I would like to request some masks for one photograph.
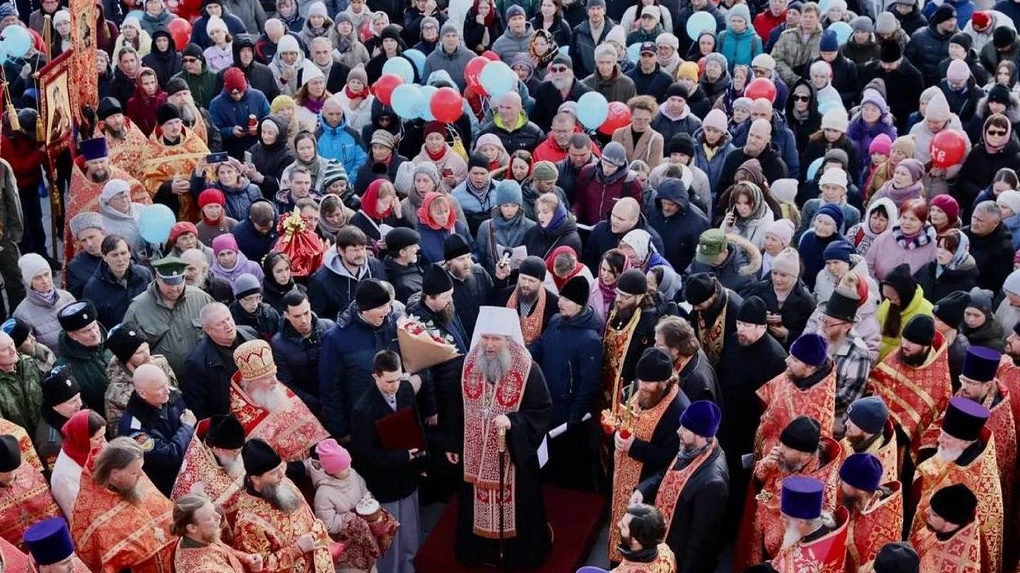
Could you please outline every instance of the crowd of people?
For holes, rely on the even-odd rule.
[[[714,573],[731,548],[733,571],[1007,573],[1018,570],[1017,425],[1020,421],[1020,52],[1016,0],[827,0],[384,0],[203,0],[183,43],[175,14],[190,2],[99,0],[88,33],[98,52],[98,103],[73,130],[74,148],[48,168],[47,135],[67,133],[66,120],[42,117],[34,72],[75,45],[65,0],[8,0],[0,5],[0,30],[22,26],[34,41],[24,55],[3,54],[8,105],[0,141],[0,269],[4,291],[0,351],[0,569],[7,571],[256,571],[413,573],[423,535],[420,506],[457,499],[455,560],[466,567],[540,568],[559,538],[548,524],[543,487],[569,488],[606,496],[610,541],[597,551],[617,572]],[[452,123],[399,116],[377,87],[397,58],[423,89],[453,88],[462,95],[462,111]],[[586,128],[578,100],[591,91],[625,108],[626,124],[612,130]],[[517,75],[514,89],[490,96],[466,70],[479,56],[506,63]],[[156,206],[174,215],[164,240],[143,223]],[[43,201],[58,198],[56,234],[44,228]]]

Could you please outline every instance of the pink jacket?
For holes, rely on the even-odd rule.
[[[875,238],[865,255],[865,259],[871,276],[880,283],[888,273],[897,266],[904,263],[910,264],[911,274],[916,273],[922,266],[936,259],[936,245],[934,240],[922,247],[915,249],[903,249],[895,240],[892,229],[888,229]]]

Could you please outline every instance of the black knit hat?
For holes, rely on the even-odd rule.
[[[204,61],[204,54],[202,48],[198,45],[194,43],[189,43],[182,52],[182,57],[192,57],[197,58]]]
[[[617,289],[626,294],[638,296],[647,294],[648,290],[647,276],[638,269],[629,269],[621,274],[616,285]]]
[[[963,321],[965,310],[969,302],[969,296],[966,292],[960,291],[955,291],[946,296],[941,299],[934,305],[932,314],[952,329],[957,330]]]
[[[800,416],[789,423],[782,431],[779,438],[781,443],[786,446],[797,451],[807,453],[813,453],[817,451],[821,436],[819,423],[813,419],[807,416]]]
[[[117,99],[112,97],[104,97],[99,103],[97,110],[97,118],[102,121],[115,114],[123,114],[123,108]]]
[[[965,485],[957,483],[942,488],[934,493],[930,499],[930,506],[932,511],[947,522],[958,525],[966,525],[976,518],[977,499],[974,493]]]
[[[933,318],[926,315],[914,315],[906,324],[902,330],[902,337],[910,342],[924,346],[931,346],[934,340],[935,334],[935,327]]]
[[[524,261],[521,262],[519,269],[519,274],[535,278],[540,281],[544,281],[546,276],[547,270],[545,263],[541,257],[532,255],[527,257]]]
[[[420,242],[420,234],[416,230],[405,227],[396,227],[387,233],[385,239],[386,248],[391,253],[395,255],[401,250],[405,248]]]
[[[576,275],[566,282],[559,292],[559,297],[567,299],[583,308],[587,306],[590,293],[590,285],[587,279],[580,275]]]
[[[358,282],[355,295],[355,300],[360,310],[365,311],[375,309],[383,306],[391,302],[389,293],[378,279],[368,278]]]
[[[164,103],[157,108],[156,117],[158,125],[162,125],[169,121],[181,118],[180,110],[174,104]]]
[[[444,260],[448,262],[461,256],[471,254],[471,250],[470,246],[465,238],[458,234],[452,232],[444,241],[443,249],[444,251]]]
[[[282,458],[278,454],[268,443],[259,438],[252,438],[244,444],[241,454],[246,474],[249,477],[261,476],[266,473],[279,467],[283,462]]]
[[[10,434],[0,435],[0,472],[10,472],[15,470],[22,465],[22,456],[18,439]]]
[[[185,80],[180,77],[172,77],[166,84],[165,90],[168,96],[172,96],[180,92],[189,91],[190,88]]]
[[[1016,40],[1016,32],[1013,30],[1005,26],[999,26],[994,31],[992,41],[995,48],[1002,49],[1010,47]]]
[[[890,271],[882,282],[882,284],[888,284],[899,295],[901,308],[907,307],[916,295],[918,285],[912,274],[909,264],[904,263],[897,266]]]
[[[884,63],[894,63],[899,61],[902,57],[902,49],[898,41],[892,40],[881,42],[880,55],[880,61]]]
[[[106,345],[122,365],[126,365],[130,359],[146,339],[138,326],[133,323],[123,323],[110,330]]]
[[[245,431],[243,426],[233,414],[228,415],[215,415],[210,419],[208,429],[205,438],[205,443],[211,447],[217,447],[225,449],[238,449],[243,447],[245,442]]]
[[[490,162],[485,156],[480,153],[481,152],[476,151],[470,155],[468,163],[468,170],[476,167],[480,167],[488,170]]]
[[[669,380],[673,374],[673,367],[671,358],[663,350],[652,347],[645,350],[638,361],[635,368],[635,376],[640,380],[646,382],[663,382]]]
[[[961,31],[956,33],[951,36],[949,42],[960,46],[969,51],[973,45],[973,41],[970,35],[965,33]]]
[[[999,84],[995,84],[989,91],[987,97],[987,101],[990,103],[997,103],[1009,107],[1013,104],[1009,87]]]
[[[95,307],[92,302],[87,300],[70,303],[57,312],[58,321],[62,329],[66,332],[72,332],[84,328],[97,320],[97,312]]]
[[[708,273],[696,273],[689,276],[684,292],[685,300],[692,305],[699,305],[706,301],[716,293],[716,282],[713,276]]]
[[[436,264],[430,264],[424,272],[422,293],[427,296],[435,296],[452,290],[454,286],[452,279],[447,270]]]
[[[685,154],[689,157],[694,157],[695,153],[695,142],[691,135],[685,132],[681,132],[676,134],[670,139],[668,149],[668,154],[679,153]]]
[[[935,24],[936,26],[948,20],[957,16],[956,9],[951,5],[947,3],[943,3],[937,8],[931,18],[931,22]]]
[[[744,300],[738,312],[736,319],[737,321],[756,325],[767,325],[767,307],[763,300],[758,296],[752,295]]]
[[[919,557],[914,549],[907,542],[895,542],[888,543],[880,549],[873,563],[873,567],[874,573],[919,573],[920,569],[920,564]]]

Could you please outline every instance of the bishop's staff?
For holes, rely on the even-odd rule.
[[[501,573],[505,573],[504,545],[505,517],[505,509],[504,505],[505,499],[505,479],[507,448],[506,439],[506,428],[499,428],[498,433],[498,454],[499,476],[499,565]]]

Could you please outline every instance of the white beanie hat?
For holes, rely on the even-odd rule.
[[[795,232],[793,222],[788,219],[782,218],[774,221],[766,226],[765,231],[765,235],[772,234],[782,243],[783,247],[789,246]]]
[[[1000,207],[1007,207],[1012,210],[1014,214],[1020,214],[1020,192],[1013,190],[1006,190],[999,194],[996,200],[996,204]]]
[[[52,270],[48,262],[41,255],[34,253],[27,253],[18,258],[18,264],[22,277],[23,282],[26,286],[30,286],[33,278],[46,271]]]
[[[206,27],[206,33],[211,34],[215,30],[220,30],[224,32],[229,32],[228,28],[224,20],[217,16],[210,16],[207,22]]]
[[[819,186],[829,184],[836,185],[845,189],[847,188],[847,174],[842,168],[834,167],[825,171],[819,179]]]

